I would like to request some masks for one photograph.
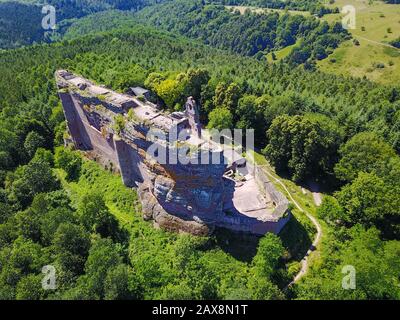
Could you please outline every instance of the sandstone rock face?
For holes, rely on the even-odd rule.
[[[156,225],[166,230],[177,232],[185,232],[197,235],[207,235],[217,226],[239,231],[261,234],[268,232],[278,232],[290,217],[286,214],[288,202],[266,178],[260,182],[264,191],[270,194],[271,202],[275,208],[274,214],[269,214],[268,203],[259,199],[264,199],[257,188],[250,189],[252,177],[246,178],[247,184],[239,191],[238,182],[225,176],[227,169],[226,156],[219,145],[204,139],[199,118],[199,108],[193,98],[189,98],[186,107],[186,112],[165,113],[133,97],[112,91],[66,71],[61,70],[55,73],[65,116],[72,141],[77,149],[88,151],[102,163],[120,173],[125,186],[138,188],[138,195],[142,205],[143,219],[153,220]],[[188,133],[190,128],[192,133],[186,138],[173,138],[171,133]],[[162,137],[157,143],[153,140],[154,130],[163,133]],[[157,146],[157,154],[162,153],[167,161],[163,161],[151,151]],[[240,207],[233,199],[241,199]],[[170,161],[172,155],[177,161]],[[260,213],[254,213],[254,206]]]
[[[177,216],[167,213],[154,196],[149,191],[149,187],[143,186],[143,185],[138,189],[138,193],[142,206],[143,218],[146,220],[154,220],[155,224],[161,228],[168,231],[177,232],[183,232],[188,233],[199,236],[207,236],[213,231],[213,227],[201,222],[197,221],[189,220],[185,220]]]

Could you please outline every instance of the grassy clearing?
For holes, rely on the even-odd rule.
[[[266,57],[268,62],[272,63],[277,62],[285,58],[291,53],[293,49],[300,45],[300,44],[302,40],[300,39],[298,39],[295,44],[288,46],[280,50],[274,51],[274,52],[276,59],[277,60],[273,60],[272,56],[272,52],[267,54]]]
[[[127,227],[132,223],[141,219],[140,208],[139,202],[135,191],[126,187],[122,184],[120,176],[111,173],[103,169],[97,164],[88,160],[84,160],[81,177],[77,182],[67,182],[65,179],[66,174],[63,170],[57,169],[56,172],[61,181],[64,188],[69,193],[73,206],[77,206],[82,196],[87,193],[93,191],[101,193],[103,196],[106,204],[112,214],[120,221],[123,226]]]
[[[400,50],[388,47],[388,42],[400,36],[400,5],[393,5],[384,3],[380,1],[374,1],[370,3],[366,0],[361,1],[355,0],[336,0],[332,6],[341,8],[346,5],[351,5],[355,7],[356,11],[356,29],[350,31],[353,37],[359,41],[359,45],[355,45],[352,40],[342,43],[329,58],[318,62],[319,68],[325,72],[339,74],[347,76],[361,77],[365,76],[370,80],[385,84],[394,83],[400,81]],[[322,18],[330,23],[342,20],[342,14],[331,14]]]
[[[231,9],[239,11],[242,14],[244,14],[246,10],[249,10],[254,13],[271,13],[276,12],[280,14],[284,14],[287,13],[295,15],[311,16],[311,13],[307,11],[288,10],[282,9],[278,9],[262,8],[250,6],[224,6],[228,9],[231,10]]]
[[[391,84],[400,82],[400,50],[389,46],[389,42],[400,37],[400,5],[391,4],[387,4],[381,1],[357,0],[337,0],[332,4],[326,3],[326,6],[334,8],[339,7],[340,9],[347,5],[351,5],[355,7],[356,11],[356,30],[349,30],[355,40],[356,39],[360,45],[355,45],[352,40],[344,42],[327,58],[317,62],[319,69],[325,72],[346,76],[359,77],[366,77],[370,80],[384,84]],[[242,15],[247,9],[257,13],[277,12],[281,14],[286,13],[293,14],[310,15],[310,12],[276,9],[270,9],[247,6],[225,6],[229,9],[233,9],[238,10]],[[278,61],[284,58],[297,46],[299,42],[295,44],[274,52]],[[343,14],[329,14],[321,18],[329,23],[341,22]],[[271,52],[266,57],[269,62],[274,62]]]

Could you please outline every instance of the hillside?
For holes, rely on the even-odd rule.
[[[13,48],[40,42],[48,42],[60,39],[60,37],[71,24],[80,18],[98,12],[102,12],[112,10],[133,11],[137,11],[147,6],[163,2],[164,0],[99,0],[94,1],[90,0],[51,0],[47,1],[35,0],[0,0],[0,49]],[[42,19],[44,16],[41,11],[44,4],[49,4],[55,6],[56,10],[57,31],[42,30]]]
[[[68,1],[62,11],[64,17],[50,43],[44,43],[36,29],[32,1],[26,0],[24,4],[4,4],[24,8],[22,17],[32,20],[33,24],[3,19],[0,23],[2,44],[11,48],[0,52],[0,300],[157,300],[224,300],[228,299],[273,300],[287,299],[400,300],[400,92],[395,51],[387,52],[389,42],[398,37],[396,17],[399,6],[386,4],[354,2],[362,8],[357,29],[351,35],[361,43],[356,47],[337,22],[340,16],[327,14],[318,19],[307,12],[320,1],[240,0],[214,1],[138,1],[102,0]],[[255,129],[255,160],[277,189],[290,199],[291,219],[278,235],[268,233],[261,237],[219,229],[209,236],[199,237],[165,231],[145,220],[135,189],[125,187],[114,166],[91,153],[64,146],[69,137],[55,79],[55,70],[67,70],[120,93],[137,86],[149,88],[165,114],[183,111],[188,96],[194,97],[200,105],[200,121],[209,129]],[[266,14],[228,11],[226,5],[275,6]],[[57,273],[57,287],[46,290],[42,286],[43,266],[53,266]],[[344,272],[349,265],[356,269],[357,285],[352,291],[342,287]],[[126,128],[125,118],[116,116],[114,120],[120,132]],[[360,58],[364,64],[347,70],[346,63],[356,64]],[[155,4],[135,12],[133,5]],[[394,64],[380,60],[391,54]],[[378,71],[364,70],[372,62]],[[375,81],[360,77],[363,71]],[[301,280],[286,288],[300,274]],[[353,56],[350,50],[364,48]],[[98,130],[105,140],[108,133]],[[360,35],[370,33],[364,42]],[[331,8],[343,3],[338,0]],[[86,98],[81,86],[78,91]]]
[[[396,5],[396,1],[390,2],[375,1],[371,2],[365,1],[344,1],[338,0],[333,3],[325,3],[325,6],[333,10],[337,8],[341,8],[346,5],[353,5],[356,9],[356,30],[348,30],[352,36],[352,39],[342,42],[339,46],[329,58],[317,62],[319,69],[325,72],[357,77],[366,77],[371,80],[383,83],[391,83],[399,81],[400,69],[400,55],[399,50],[392,46],[392,42],[400,37],[399,30],[399,23],[400,7]],[[269,12],[276,12],[283,14],[286,12],[292,15],[308,15],[309,11],[301,11],[287,10],[261,4],[257,7],[251,6],[227,6],[243,13],[248,9],[254,12],[262,13]],[[272,60],[272,52],[267,55],[268,61],[273,62],[281,60],[290,55],[292,50],[298,46],[298,42],[297,45],[292,45],[277,50],[274,54],[276,58]],[[321,19],[332,24],[337,22],[341,22],[342,16],[340,13],[331,13],[327,12]],[[256,5],[257,1],[249,2],[252,5]],[[245,3],[243,0],[236,3]],[[353,44],[356,40],[357,45]],[[263,8],[265,5],[268,9]]]
[[[301,45],[287,57],[287,61],[294,64],[311,63],[315,60],[322,60],[347,37],[347,32],[341,28],[340,24],[329,25],[319,21],[313,17],[307,17],[303,15],[280,14],[276,12],[265,13],[249,12],[242,14],[235,10],[229,10],[223,5],[210,5],[200,1],[177,0],[172,2],[167,2],[158,6],[148,7],[138,12],[136,16],[139,22],[187,36],[219,48],[227,49],[244,55],[255,56],[260,59],[266,54],[275,50],[279,50],[294,44],[298,39],[302,39]]]
[[[319,62],[318,65],[322,71],[350,76],[363,77],[382,83],[394,83],[400,81],[400,50],[390,46],[390,42],[400,36],[400,6],[397,4],[390,4],[379,1],[374,1],[370,3],[367,1],[347,1],[337,0],[334,5],[340,7],[344,5],[353,5],[356,9],[356,30],[349,30],[355,40],[357,38],[357,46],[351,41],[343,42],[328,60]],[[327,15],[323,18],[330,22],[339,21],[342,15],[333,15]]]
[[[293,243],[294,233],[282,243],[275,235],[263,241],[265,248],[276,248],[278,255],[269,262],[275,271],[266,278],[266,273],[259,273],[252,263],[259,240],[233,237],[228,248],[225,243],[230,234],[217,234],[210,238],[196,238],[185,235],[177,235],[157,230],[141,219],[140,210],[135,204],[136,193],[122,185],[120,178],[88,161],[81,162],[80,156],[58,147],[55,156],[41,148],[53,148],[40,142],[46,141],[56,146],[62,144],[63,120],[56,96],[53,72],[59,68],[67,68],[119,89],[143,83],[145,78],[154,68],[166,70],[172,74],[186,70],[188,64],[197,61],[192,67],[206,67],[214,75],[224,73],[230,79],[231,69],[223,64],[227,58],[248,69],[255,62],[226,54],[175,37],[140,28],[130,31],[119,32],[56,44],[26,48],[0,54],[2,77],[0,81],[1,131],[1,188],[0,253],[1,269],[0,297],[4,299],[42,299],[46,298],[81,299],[125,299],[188,298],[205,299],[244,298],[284,298],[281,289],[287,281],[284,263],[295,263],[300,255],[299,244],[308,242],[308,233],[297,227],[295,220],[288,226],[295,229],[298,238]],[[56,292],[43,291],[39,285],[41,262],[49,260],[65,273]],[[12,264],[28,250],[33,263],[22,266]],[[28,219],[32,223],[28,229],[23,228],[22,221]],[[260,277],[264,277],[264,290],[258,291]],[[286,261],[278,259],[287,250],[290,254]],[[119,288],[110,287],[110,282],[121,281]],[[68,246],[65,239],[80,239]],[[8,272],[17,273],[12,279],[7,279]],[[46,220],[54,222],[47,228]],[[11,254],[13,258],[8,262],[6,257]],[[243,72],[236,79],[244,78]],[[51,256],[45,252],[55,252]]]
[[[41,14],[41,7],[34,5],[9,2],[4,3],[0,2],[0,49],[5,48],[12,48],[30,44],[37,42],[41,42],[45,40],[44,31],[41,26],[42,15]]]
[[[57,68],[69,69],[118,90],[150,82],[156,71],[161,81],[153,87],[169,108],[178,108],[183,97],[178,91],[192,82],[179,83],[189,75],[188,67],[208,70],[210,80],[201,92],[205,116],[212,120],[219,108],[226,108],[240,127],[254,126],[260,143],[268,142],[266,153],[272,163],[290,154],[295,158],[284,160],[291,167],[284,168],[296,179],[307,179],[310,175],[331,176],[339,146],[342,157],[355,150],[344,141],[357,139],[360,131],[371,130],[396,146],[398,116],[393,114],[399,99],[398,89],[307,71],[301,67],[269,66],[263,62],[218,50],[172,35],[137,27],[129,31],[118,31],[50,45],[44,45],[0,53],[1,79],[0,83],[1,129],[1,205],[3,209],[0,232],[1,249],[2,274],[1,297],[37,299],[47,297],[72,299],[93,298],[182,298],[186,292],[195,299],[221,299],[231,297],[259,299],[284,298],[281,290],[298,269],[298,263],[314,232],[299,212],[294,211],[296,217],[281,234],[281,239],[271,235],[263,238],[258,246],[252,241],[226,247],[218,235],[209,239],[192,239],[155,230],[138,218],[127,230],[130,240],[125,237],[123,225],[129,222],[135,195],[119,191],[122,186],[109,176],[100,197],[93,195],[93,188],[105,174],[93,164],[81,163],[67,150],[57,148],[54,163],[50,152],[40,148],[52,149],[62,143],[64,128],[56,96],[53,74]],[[380,167],[381,161],[371,170],[380,176],[366,174],[347,184],[338,196],[338,204],[345,215],[349,236],[329,248],[329,255],[319,267],[330,270],[333,278],[325,283],[318,270],[292,293],[302,297],[315,296],[310,287],[318,285],[326,297],[335,285],[336,274],[329,263],[330,259],[353,260],[352,252],[339,248],[353,246],[372,257],[381,254],[363,246],[367,238],[381,248],[380,232],[390,239],[398,237],[389,208],[373,201],[366,211],[377,210],[376,214],[357,220],[357,210],[349,196],[362,197],[357,190],[362,178],[367,182],[373,195],[379,197],[389,189],[384,203],[395,203],[398,182],[395,169],[398,157],[390,146],[374,134],[370,135],[371,146],[382,144],[382,163],[393,163],[393,167]],[[37,287],[41,259],[49,259],[66,272],[62,287],[50,296],[39,289],[24,289],[28,286]],[[385,277],[379,280],[379,295],[370,291],[368,281],[356,292],[362,297],[379,298],[383,296],[396,297],[399,292],[390,290],[386,282],[396,273],[396,268],[387,270]],[[367,157],[362,152],[360,156],[368,164],[355,162],[357,169],[341,164],[339,177],[352,181],[357,170],[370,171]],[[24,250],[30,250],[34,259],[32,264],[23,267],[15,266],[5,258],[10,254],[17,259]],[[386,242],[387,257],[380,262],[383,269],[388,267],[399,242]],[[86,239],[81,246],[67,249],[64,240],[67,234]],[[135,284],[112,291],[108,284],[115,277],[122,277],[124,284]],[[282,138],[291,141],[311,141],[310,145],[292,144],[293,152],[283,150]],[[374,275],[367,265],[359,262],[358,272],[368,278]],[[103,262],[94,256],[113,257],[100,273],[95,272]],[[320,215],[330,221],[332,213],[328,205]],[[46,214],[42,217],[36,213],[41,205],[47,205]],[[49,230],[44,228],[46,219],[54,221]],[[7,281],[7,272],[14,272],[19,275]],[[290,126],[292,130],[284,135],[281,126]],[[31,221],[29,229],[23,228],[23,221]],[[267,254],[271,250],[277,253],[273,259]],[[52,257],[40,254],[54,250]],[[127,277],[145,280],[128,282]],[[337,130],[339,120],[344,130]],[[116,251],[114,246],[122,246],[122,251]],[[90,234],[96,239],[89,243]],[[55,164],[57,176],[52,174]],[[350,297],[343,291],[343,298]],[[162,89],[168,84],[170,90]]]

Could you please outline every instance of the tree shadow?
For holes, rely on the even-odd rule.
[[[244,262],[251,262],[253,258],[257,252],[257,248],[261,237],[247,233],[234,231],[223,228],[216,228],[214,232],[213,237],[214,245],[220,248],[225,252],[232,256],[237,260]]]
[[[342,185],[340,181],[334,177],[330,176],[325,176],[327,177],[322,177],[308,178],[304,183],[303,181],[300,185],[305,188],[312,192],[330,194],[337,190]]]
[[[312,244],[312,240],[309,235],[305,227],[297,220],[295,216],[292,216],[291,218],[281,231],[279,235],[285,248],[287,248],[289,255],[288,260],[295,260],[300,261],[304,256],[310,248]]]
[[[217,247],[230,255],[238,261],[247,262],[251,262],[256,254],[259,242],[262,236],[255,235],[248,233],[233,231],[228,229],[217,227],[214,232],[208,244],[208,250],[212,247]],[[288,250],[288,256],[286,260],[295,260],[300,261],[305,255],[312,245],[312,240],[309,235],[306,228],[292,215],[291,219],[287,223],[278,235],[282,241],[283,246]]]

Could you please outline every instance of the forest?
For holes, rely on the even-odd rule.
[[[270,64],[258,58],[252,43],[241,39],[237,45],[228,41],[235,32],[212,34],[214,20],[205,13],[225,21],[241,21],[243,30],[252,30],[250,21],[271,23],[280,36],[270,36],[272,49],[285,39],[286,29],[327,42],[323,35],[343,37],[343,32],[328,26],[332,33],[318,33],[327,26],[307,19],[272,14],[261,18],[255,15],[235,15],[216,6],[204,8],[199,5],[191,17],[179,24],[170,16],[160,17],[163,30],[156,30],[155,20],[144,26],[130,17],[149,17],[151,7],[136,14],[127,12],[120,25],[115,21],[121,11],[102,12],[76,20],[70,29],[54,43],[44,43],[0,52],[0,299],[400,299],[400,92],[399,85],[379,85],[368,80],[325,74],[305,64],[286,61]],[[186,95],[191,94],[201,103],[202,121],[210,128],[255,128],[257,147],[279,174],[301,185],[313,179],[327,190],[317,214],[318,219],[323,222],[326,238],[318,260],[301,282],[286,290],[286,286],[299,270],[299,264],[315,233],[312,225],[293,219],[278,236],[269,234],[261,238],[244,238],[221,231],[209,237],[201,238],[158,230],[142,219],[140,205],[135,191],[124,187],[118,176],[83,157],[81,153],[62,147],[66,126],[54,79],[56,69],[67,69],[121,92],[132,86],[145,86],[155,92],[167,110],[182,110]],[[42,290],[42,269],[46,265],[54,265],[58,271],[57,290]],[[342,265],[355,265],[357,272],[357,290],[342,290]],[[188,29],[186,24],[197,17],[205,20]],[[100,27],[93,29],[95,19]],[[205,43],[206,37],[215,43]]]
[[[56,7],[56,21],[60,29],[58,32],[63,32],[72,23],[82,17],[98,12],[102,12],[114,9],[133,12],[150,5],[162,2],[166,0],[50,0],[46,1],[36,0],[0,0],[0,49],[10,48],[14,48],[41,42],[50,42],[55,39],[53,32],[44,32],[41,25],[44,14],[42,14],[42,8],[45,3]]]
[[[230,12],[223,5],[206,4],[200,0],[193,1],[183,0],[169,2],[156,6],[150,6],[140,11],[135,15],[140,23],[146,23],[156,27],[197,39],[201,39],[204,43],[245,55],[255,56],[261,60],[266,53],[292,45],[301,39],[301,43],[287,59],[291,62],[297,64],[304,63],[308,61],[325,59],[344,39],[350,37],[339,23],[330,26],[325,22],[321,22],[313,17],[305,17],[301,15],[294,15],[273,13],[267,14],[259,14],[247,12],[243,15],[238,12]]]
[[[33,5],[10,2],[4,3],[0,2],[0,50],[3,48],[13,48],[31,44],[35,42],[40,42],[44,40],[43,30],[41,24],[42,17],[41,12],[41,8]]]

